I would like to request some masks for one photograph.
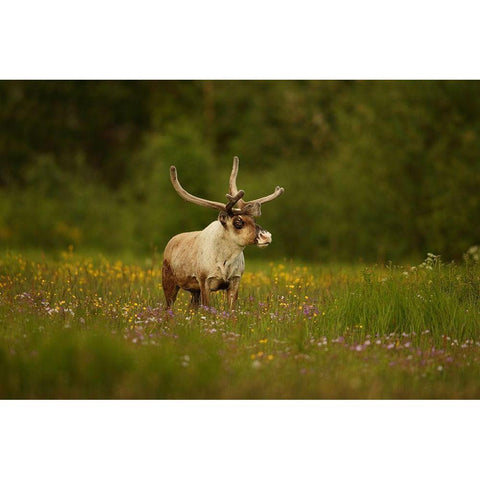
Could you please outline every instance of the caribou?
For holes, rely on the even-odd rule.
[[[220,290],[226,290],[228,307],[233,310],[238,297],[239,284],[245,268],[245,263],[243,251],[247,245],[268,246],[272,241],[272,235],[255,222],[255,217],[261,216],[261,205],[277,198],[284,192],[284,188],[277,186],[272,194],[248,202],[243,199],[245,192],[238,189],[236,181],[239,167],[239,157],[234,157],[226,203],[217,202],[201,198],[188,193],[179,182],[175,165],[170,167],[170,176],[173,187],[182,199],[195,204],[219,210],[218,218],[201,231],[185,232],[172,237],[164,249],[162,272],[162,285],[165,297],[165,308],[172,309],[179,290],[183,289],[191,293],[191,307],[197,309],[199,305],[210,306],[210,293]]]

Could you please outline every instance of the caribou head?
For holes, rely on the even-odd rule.
[[[228,233],[232,241],[240,245],[245,246],[254,244],[260,247],[266,247],[272,242],[272,235],[255,222],[255,217],[261,216],[261,205],[273,200],[281,195],[285,190],[281,187],[277,186],[272,194],[248,202],[243,200],[245,192],[237,188],[237,178],[239,166],[239,159],[236,155],[233,160],[233,166],[229,181],[229,192],[226,196],[227,202],[223,203],[200,198],[189,193],[182,187],[178,179],[177,171],[175,166],[170,166],[170,175],[173,186],[180,196],[187,201],[202,206],[212,208],[219,210],[218,219]]]

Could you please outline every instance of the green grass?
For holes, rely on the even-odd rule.
[[[97,255],[90,258],[69,251],[46,257],[38,254],[4,254],[0,259],[0,398],[252,398],[480,398],[480,266],[471,260],[460,265],[442,263],[439,258],[430,254],[421,266],[311,265],[247,262],[247,270],[242,280],[239,303],[235,315],[224,311],[223,293],[215,295],[214,307],[193,312],[188,309],[189,295],[180,293],[174,312],[164,312],[158,258],[126,263]]]

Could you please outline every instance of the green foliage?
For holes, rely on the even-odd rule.
[[[356,84],[352,95],[338,112],[338,130],[340,134],[335,160],[327,164],[332,198],[340,200],[331,202],[327,211],[331,232],[332,250],[363,257],[373,245],[380,259],[401,258],[416,252],[433,249],[451,257],[457,257],[480,236],[480,229],[474,219],[480,205],[478,196],[473,193],[480,185],[480,167],[475,153],[480,145],[480,122],[471,116],[471,106],[467,107],[459,98],[472,95],[479,84],[458,82],[366,82]],[[355,245],[350,244],[355,237]]]
[[[427,250],[439,251],[447,258],[457,258],[479,240],[480,226],[476,219],[480,206],[480,164],[477,157],[480,146],[480,99],[478,82],[438,81],[406,82],[278,81],[52,82],[0,82],[0,245],[11,248],[22,247],[52,249],[72,244],[79,248],[143,253],[162,248],[170,236],[181,231],[199,229],[216,218],[216,213],[181,201],[169,184],[169,165],[176,164],[181,182],[190,192],[220,200],[224,199],[233,154],[241,157],[239,184],[246,192],[246,200],[272,192],[275,185],[285,186],[286,194],[271,204],[265,205],[260,223],[273,233],[274,241],[269,251],[261,253],[271,258],[291,257],[315,260],[354,260],[377,261],[417,259]]]
[[[171,236],[182,231],[196,230],[215,219],[215,213],[206,209],[189,204],[178,198],[171,185],[169,169],[172,164],[177,166],[180,182],[195,195],[207,198],[211,196],[210,186],[213,180],[212,156],[208,148],[202,142],[197,132],[187,122],[168,126],[166,134],[154,133],[147,137],[137,157],[138,163],[132,163],[131,180],[127,190],[127,196],[135,205],[136,212],[135,225],[135,238],[140,239],[139,248],[147,246],[151,249],[165,244]]]

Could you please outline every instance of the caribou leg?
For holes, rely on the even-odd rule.
[[[194,290],[190,291],[191,295],[190,308],[196,310],[197,310],[200,304],[200,290]]]
[[[235,305],[238,298],[238,293],[240,282],[240,277],[235,277],[230,280],[228,290],[227,288],[227,293],[228,307],[230,310],[234,310]]]
[[[170,265],[165,259],[162,266],[162,285],[166,302],[165,303],[165,310],[171,309],[176,299],[179,289]]]
[[[208,307],[210,306],[210,290],[207,279],[204,278],[200,280],[200,287],[201,305]]]

